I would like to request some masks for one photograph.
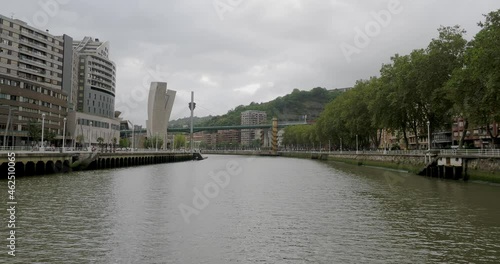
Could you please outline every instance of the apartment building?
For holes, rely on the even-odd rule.
[[[267,124],[267,115],[265,111],[248,110],[241,113],[241,125],[252,125]],[[242,129],[241,132],[241,144],[245,146],[251,145],[251,142],[257,138],[261,138],[259,136],[260,134],[258,130],[252,129]]]
[[[81,136],[87,144],[97,144],[97,138],[106,136],[106,138],[119,138],[119,113],[114,111],[116,66],[109,58],[109,43],[86,37],[80,41],[74,41],[69,35],[54,36],[47,30],[43,31],[30,26],[26,22],[0,15],[0,127],[4,135],[0,139],[0,145],[23,147],[40,144],[40,135],[34,135],[33,130],[41,131],[42,126],[46,135],[44,142],[49,138],[58,146],[62,143],[63,131],[66,131],[67,146],[75,145],[76,137]],[[95,136],[91,137],[93,131]]]
[[[472,127],[470,124],[464,139],[464,145],[468,147],[481,148],[485,148],[498,147],[498,144],[494,145],[495,142],[493,142],[488,132],[488,128],[485,126],[478,126]],[[454,145],[458,145],[459,142],[462,136],[465,131],[465,122],[463,118],[459,117],[455,119],[452,127],[453,139]],[[500,124],[494,122],[489,125],[489,129],[494,137],[499,137],[500,133]]]
[[[109,55],[110,47],[109,42],[102,42],[98,39],[90,37],[85,37],[82,41],[73,41],[73,49],[78,59],[78,75],[77,111],[89,114],[111,118],[114,118],[114,109],[116,82],[116,67],[114,62],[109,59]]]
[[[68,36],[57,37],[50,34],[46,31],[39,30],[30,26],[21,20],[13,19],[0,15],[0,128],[5,136],[0,138],[1,146],[27,146],[35,143],[29,137],[28,128],[30,123],[40,125],[43,120],[45,131],[51,134],[62,135],[63,124],[68,112],[68,91],[63,89],[63,82],[68,81],[64,79],[63,73],[64,67],[71,67],[72,61],[68,60],[64,61],[65,41],[69,40]]]

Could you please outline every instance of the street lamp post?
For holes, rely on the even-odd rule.
[[[40,150],[42,150],[43,152],[44,148],[43,144],[44,140],[44,127],[45,113],[43,113],[42,116],[42,130],[41,139]]]
[[[387,145],[386,141],[387,135],[385,128],[383,131],[384,137],[384,152],[382,153],[387,154]]]
[[[340,152],[342,155],[342,138],[340,138]]]
[[[430,121],[427,121],[428,131],[428,151],[432,150],[431,149],[431,142],[430,127]]]
[[[430,152],[431,148],[430,133],[430,122],[428,119],[427,123],[428,133],[428,155],[427,153],[428,157],[428,162],[432,161],[431,160]]]
[[[62,148],[63,153],[64,151],[65,145],[65,141],[66,127],[66,123],[67,119],[66,116],[63,120],[63,137]]]
[[[134,151],[135,147],[135,128],[134,124],[129,121],[127,121],[131,124],[132,128],[132,152]]]
[[[172,134],[172,140],[171,149],[174,153],[175,149],[175,136],[176,135]]]
[[[188,105],[191,112],[190,115],[190,148],[191,154],[193,151],[193,117],[195,106],[196,108],[196,103],[194,103],[194,91],[191,91],[191,101]]]
[[[356,133],[356,154],[360,153],[358,151],[358,136]]]
[[[3,141],[3,146],[5,150],[6,147],[7,136],[9,125],[10,125],[11,115],[11,111],[14,109],[9,107],[9,111],[8,118],[5,130]]]
[[[158,133],[157,131],[155,139],[155,143],[156,147],[155,148],[157,153],[158,149]]]
[[[90,128],[89,129],[90,133],[89,142],[89,146],[92,150],[92,127],[93,123],[91,120],[89,123]]]

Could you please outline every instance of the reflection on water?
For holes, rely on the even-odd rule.
[[[347,165],[340,163],[284,158],[255,158],[232,156],[212,156],[206,161],[156,165],[101,171],[81,172],[63,175],[20,178],[17,182],[18,207],[17,252],[14,263],[44,262],[49,263],[69,263],[73,261],[85,263],[498,263],[500,258],[500,223],[499,186],[438,180],[385,170]],[[218,194],[206,199],[207,205],[198,211],[193,203],[197,188],[202,194],[206,186],[214,183],[213,175],[227,170],[227,164],[231,161],[241,167],[241,172],[231,175],[227,186],[208,194]],[[186,222],[179,208],[181,204],[192,207],[198,213],[189,215],[190,223]],[[6,195],[2,195],[2,200],[6,205]],[[6,250],[1,259],[7,260]]]

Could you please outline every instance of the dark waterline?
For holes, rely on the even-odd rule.
[[[339,163],[287,158],[254,158],[238,156],[211,156],[206,161],[165,164],[100,171],[91,171],[49,176],[19,178],[16,183],[16,192],[18,200],[16,258],[7,258],[6,232],[1,260],[17,263],[45,262],[52,263],[315,263],[498,263],[500,259],[500,186],[431,179],[393,171],[347,165]],[[208,198],[208,205],[199,211],[193,203],[195,189],[203,193],[205,188],[216,197]],[[211,177],[226,172],[230,179],[228,185],[222,188]],[[197,214],[190,215],[187,223],[178,206],[195,210]],[[7,191],[4,186],[3,204],[6,205]]]

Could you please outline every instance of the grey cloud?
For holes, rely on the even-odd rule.
[[[412,49],[425,47],[431,39],[437,35],[436,29],[441,25],[460,25],[469,31],[469,39],[478,31],[477,22],[482,19],[482,14],[500,8],[500,2],[493,0],[478,1],[466,0],[444,0],[400,1],[404,12],[393,16],[390,24],[382,30],[360,54],[353,55],[351,63],[347,62],[340,48],[341,43],[352,43],[355,34],[354,27],[362,28],[372,19],[371,12],[377,12],[386,8],[389,0],[364,1],[332,0],[278,0],[274,1],[254,0],[244,0],[231,11],[224,13],[224,19],[220,20],[211,0],[201,1],[190,0],[180,1],[131,0],[115,1],[86,1],[68,0],[68,5],[61,5],[61,10],[46,26],[55,34],[65,33],[74,37],[92,36],[111,41],[111,55],[117,64],[117,90],[121,97],[130,96],[133,89],[145,89],[143,82],[154,79],[149,72],[159,71],[155,76],[169,82],[169,88],[178,91],[172,119],[189,115],[187,104],[192,89],[198,104],[196,115],[221,114],[240,104],[247,104],[253,101],[260,102],[291,92],[294,88],[307,89],[319,86],[328,88],[352,86],[357,79],[377,75],[382,63],[387,63],[394,53],[409,53]],[[2,4],[2,13],[8,16],[14,11],[16,17],[32,17],[40,8],[37,2],[8,1]],[[138,101],[136,108],[124,117],[136,123],[145,123],[147,101]]]

